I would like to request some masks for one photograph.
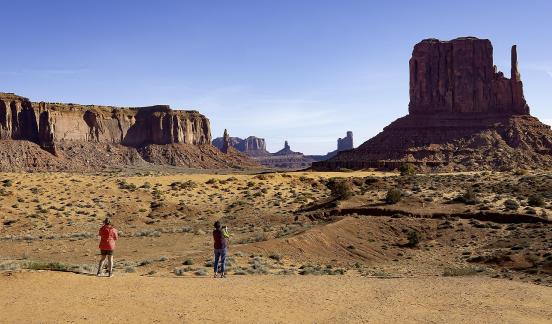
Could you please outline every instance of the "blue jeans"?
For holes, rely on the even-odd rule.
[[[225,249],[215,249],[214,252],[215,256],[214,263],[214,272],[216,273],[220,272],[221,273],[225,273],[225,265],[227,250]],[[219,269],[219,261],[220,263],[220,271],[218,271]]]

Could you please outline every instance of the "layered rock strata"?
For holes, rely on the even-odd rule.
[[[175,111],[164,105],[138,108],[119,108],[107,106],[90,106],[71,104],[45,103],[31,103],[28,99],[11,94],[0,94],[0,139],[28,140],[38,144],[45,149],[54,153],[56,142],[71,141],[81,141],[120,144],[127,146],[136,147],[152,144],[174,144],[178,143],[198,145],[210,143],[211,139],[209,120],[197,111]]]
[[[114,166],[158,164],[201,168],[210,167],[221,168],[239,166],[242,161],[245,166],[255,165],[252,161],[241,155],[235,159],[225,158],[230,162],[226,163],[217,150],[210,148],[211,136],[209,121],[205,116],[196,111],[173,110],[164,105],[136,108],[122,108],[107,106],[49,103],[42,102],[34,103],[23,97],[8,93],[0,93],[0,143],[4,150],[3,155],[5,159],[0,165],[1,169],[10,171],[39,169],[44,170],[93,170]],[[174,158],[167,159],[156,153],[162,151]],[[169,151],[161,148],[166,145],[173,145]],[[156,158],[144,158],[147,152],[153,153],[148,155]],[[40,153],[39,149],[47,151],[51,155]],[[9,141],[21,141],[13,144]]]
[[[441,41],[434,39],[423,40],[415,46],[410,61],[410,93],[409,114],[391,123],[380,133],[355,149],[338,153],[334,158],[313,164],[313,169],[323,170],[345,168],[357,169],[368,168],[394,169],[407,162],[415,164],[422,168],[429,168],[441,170],[477,170],[527,168],[552,168],[552,133],[551,128],[529,114],[529,107],[524,99],[523,86],[518,68],[517,47],[513,46],[511,52],[511,76],[507,78],[493,66],[492,46],[489,40],[466,37],[448,41]]]

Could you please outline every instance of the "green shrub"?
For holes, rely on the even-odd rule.
[[[348,180],[338,179],[330,179],[327,184],[327,186],[330,190],[331,192],[331,196],[335,198],[336,199],[347,199],[353,196],[354,194],[352,183]]]
[[[60,271],[69,271],[68,266],[64,264],[57,262],[29,262],[24,265],[24,268],[32,270],[41,270]]]
[[[399,171],[402,176],[408,175],[412,175],[416,174],[416,167],[411,163],[408,163],[404,164],[399,167]]]
[[[401,190],[396,188],[395,188],[388,190],[385,200],[387,204],[393,204],[398,203],[401,199],[403,194]]]
[[[412,230],[408,232],[407,237],[408,243],[406,244],[410,247],[417,247],[421,239],[419,232],[415,231],[416,230]]]

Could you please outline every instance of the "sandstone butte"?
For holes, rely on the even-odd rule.
[[[8,93],[0,93],[0,145],[2,149],[0,170],[11,171],[36,169],[55,170],[94,170],[114,166],[158,164],[198,168],[219,168],[251,166],[255,164],[241,154],[224,155],[210,145],[211,135],[209,120],[197,111],[172,110],[169,106],[164,105],[136,108],[122,108],[106,106],[32,102],[26,98]]]
[[[471,37],[464,37],[448,41],[426,39],[415,45],[409,64],[410,76],[409,92],[410,96],[409,114],[391,123],[380,133],[353,150],[341,152],[333,158],[313,164],[313,170],[330,170],[342,168],[358,169],[369,168],[394,169],[405,163],[415,164],[421,169],[456,170],[478,170],[528,168],[552,168],[552,130],[531,115],[523,93],[523,86],[518,67],[517,47],[512,45],[510,79],[499,72],[493,62],[493,48],[490,40]]]

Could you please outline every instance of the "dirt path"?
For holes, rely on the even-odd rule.
[[[0,323],[50,323],[103,321],[124,323],[153,322],[161,323],[174,322],[308,322],[345,323],[358,322],[385,323],[404,322],[453,322],[549,323],[552,318],[552,288],[503,280],[475,277],[453,278],[435,277],[400,279],[378,279],[344,276],[237,276],[223,280],[208,278],[153,278],[134,275],[120,275],[112,279],[58,272],[23,272],[10,275],[0,273]]]

